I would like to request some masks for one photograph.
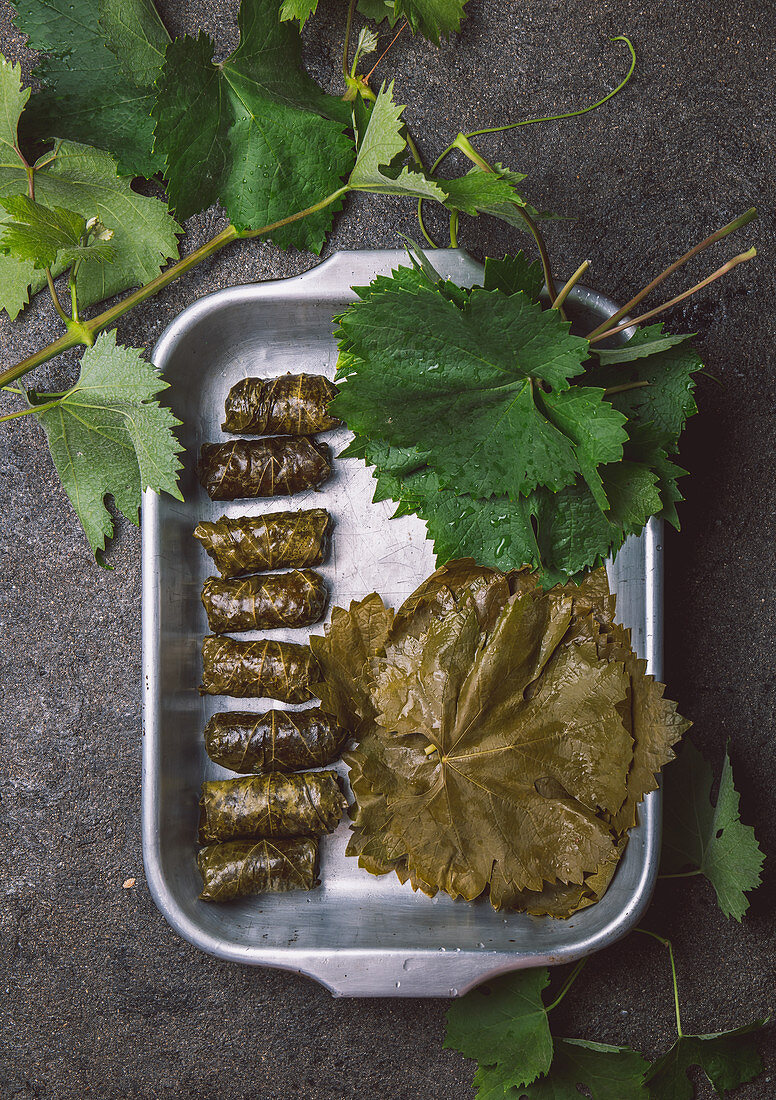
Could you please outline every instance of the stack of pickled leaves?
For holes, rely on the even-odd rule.
[[[485,263],[483,286],[467,290],[440,280],[427,262],[377,278],[366,288],[355,288],[360,298],[339,319],[339,394],[330,407],[357,436],[345,454],[362,458],[375,468],[375,501],[391,498],[398,504],[397,515],[413,513],[425,520],[439,563],[464,556],[504,569],[534,566],[548,586],[598,566],[654,515],[677,525],[678,478],[685,473],[673,460],[686,419],[695,411],[693,374],[702,364],[684,336],[668,336],[659,324],[640,330],[624,346],[604,349],[573,333],[559,312],[541,303],[542,269],[519,255]]]
[[[610,883],[644,794],[657,787],[656,772],[673,757],[672,747],[688,726],[631,649],[629,632],[614,622],[614,603],[602,568],[580,583],[543,590],[536,575],[523,570],[509,574],[462,559],[440,569],[413,594],[394,617],[375,593],[334,613],[325,636],[310,639],[325,682],[316,688],[325,709],[358,735],[358,747],[345,755],[356,802],[348,851],[373,875],[395,871],[400,880],[432,896],[439,890],[470,901],[487,891],[493,905],[564,917],[600,899]]]

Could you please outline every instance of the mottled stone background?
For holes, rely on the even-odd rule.
[[[144,883],[140,837],[140,539],[137,529],[120,519],[109,573],[95,567],[35,423],[29,417],[1,426],[0,741],[0,1096],[46,1100],[187,1098],[340,1100],[345,1097],[469,1098],[472,1064],[442,1047],[444,1004],[437,1001],[335,1001],[319,986],[293,975],[220,963],[177,939],[158,913]],[[481,140],[484,153],[530,175],[525,190],[535,204],[571,216],[548,232],[559,270],[592,259],[588,283],[623,301],[676,256],[751,204],[761,209],[760,222],[698,261],[669,286],[682,288],[736,251],[756,242],[761,256],[674,313],[675,330],[697,330],[708,369],[697,387],[701,413],[687,430],[682,455],[688,469],[682,533],[667,535],[666,668],[671,693],[695,724],[697,741],[718,761],[729,738],[744,809],[768,852],[774,852],[775,591],[772,576],[776,532],[774,234],[776,8],[771,0],[652,0],[471,0],[463,34],[440,49],[403,35],[377,76],[393,78],[421,148],[430,160],[461,129],[563,110],[595,100],[625,73],[627,51],[608,37],[626,32],[634,40],[640,63],[629,89],[605,107],[581,118]],[[704,881],[661,884],[647,923],[675,940],[686,1030],[718,1030],[774,1010],[774,880],[770,870],[742,927],[722,918]],[[653,1055],[669,1043],[674,1022],[668,973],[660,946],[636,935],[604,953],[586,970],[554,1019],[560,1033],[631,1044]],[[120,339],[147,349],[182,308],[216,287],[298,273],[316,258],[248,243],[232,247],[119,323]],[[380,198],[348,203],[327,248],[398,246],[400,231],[417,234],[412,204]],[[160,0],[159,7],[173,34],[205,27],[225,52],[234,44],[236,0]],[[322,12],[305,35],[309,66],[324,83],[339,69],[342,0],[322,0]],[[17,323],[0,325],[4,366],[51,340],[59,322],[42,298]],[[464,225],[461,242],[477,256],[502,254],[525,243],[517,231],[486,221]],[[1,49],[29,69],[31,60],[1,0]],[[187,223],[186,250],[212,235],[225,219],[213,209]],[[73,360],[51,363],[35,379],[44,389],[73,372]],[[772,1098],[776,1089],[767,1076],[735,1094],[748,1100]]]

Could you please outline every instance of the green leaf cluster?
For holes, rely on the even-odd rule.
[[[150,112],[156,97],[154,83],[160,71],[169,36],[150,0],[14,0],[16,26],[28,36],[30,47],[44,53],[34,74],[41,86],[24,117],[23,137],[31,142],[65,138],[114,152],[123,172],[150,177],[162,167],[161,155],[153,150],[153,123]]]
[[[0,250],[32,263],[35,268],[53,267],[58,264],[64,269],[82,261],[102,263],[111,262],[115,255],[110,242],[114,231],[106,230],[96,218],[90,223],[80,214],[57,207],[46,207],[22,194],[0,199],[0,205],[13,220],[0,227]]]
[[[22,89],[20,68],[0,59],[0,203],[5,214],[0,217],[0,304],[13,319],[46,280],[40,269],[51,266],[54,276],[76,265],[74,277],[78,301],[83,308],[128,288],[150,282],[168,259],[177,255],[177,233],[181,231],[162,200],[137,194],[126,177],[119,175],[113,156],[101,150],[67,141],[58,141],[31,166],[22,155],[17,130],[30,96],[29,89]]]
[[[115,331],[103,333],[92,347],[84,351],[78,382],[62,396],[53,399],[47,394],[29,394],[32,411],[44,428],[54,463],[98,561],[114,527],[104,497],[111,495],[117,508],[136,525],[143,491],[147,488],[183,499],[176,484],[181,464],[176,455],[183,450],[172,431],[180,422],[154,398],[168,386],[137,349],[117,345]]]
[[[679,1035],[669,1050],[652,1064],[631,1048],[552,1036],[549,1015],[568,989],[570,981],[553,1004],[545,1006],[542,994],[550,982],[547,968],[517,972],[489,983],[453,1003],[448,1010],[445,1045],[478,1062],[472,1083],[478,1100],[578,1100],[581,1089],[594,1100],[692,1100],[694,1088],[686,1073],[691,1067],[700,1066],[719,1098],[728,1090],[751,1081],[763,1071],[755,1040],[766,1021],[760,1020],[730,1031],[701,1035]]]
[[[362,16],[379,23],[386,19],[392,28],[400,19],[406,19],[413,33],[420,33],[434,43],[438,43],[441,37],[458,31],[465,14],[464,8],[467,0],[359,0],[357,7]],[[283,0],[280,10],[282,20],[297,20],[302,28],[317,9],[318,0]]]
[[[279,22],[277,0],[243,0],[239,13],[240,44],[224,62],[212,62],[215,45],[205,34],[177,39],[168,49],[155,103],[156,148],[163,157],[170,201],[183,218],[220,199],[238,229],[256,229],[308,208],[340,189],[353,164],[353,143],[346,130],[350,122],[350,108],[343,101],[324,94],[301,67],[301,38],[291,24]],[[275,243],[320,250],[334,210],[333,206],[273,233]]]
[[[658,324],[637,333],[622,347],[596,353],[586,339],[573,334],[561,315],[541,301],[542,270],[520,255],[486,263],[482,286],[463,291],[429,274],[427,264],[401,269],[356,291],[360,299],[339,318],[339,394],[332,407],[356,435],[345,455],[360,457],[375,467],[376,500],[393,498],[400,514],[415,513],[425,520],[439,561],[470,556],[482,563],[506,569],[532,564],[550,585],[599,565],[655,514],[677,525],[678,478],[685,472],[672,461],[686,418],[695,412],[693,375],[702,365],[684,337],[667,337]]]
[[[700,873],[713,885],[721,911],[740,922],[750,903],[746,895],[760,885],[764,856],[757,842],[753,827],[741,823],[739,809],[740,797],[735,787],[729,752],[726,748],[716,804],[711,802],[711,792],[714,778],[711,767],[692,742],[687,741],[666,778],[662,870],[669,876]]]

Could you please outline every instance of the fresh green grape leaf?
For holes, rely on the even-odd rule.
[[[168,385],[136,349],[117,345],[115,329],[101,334],[94,346],[83,353],[79,378],[74,387],[51,407],[44,394],[35,412],[46,433],[53,460],[98,561],[114,525],[103,501],[111,494],[119,511],[136,524],[144,488],[167,492],[182,500],[177,483],[181,446],[171,430],[180,422],[153,398]]]
[[[317,9],[318,0],[283,0],[280,10],[280,17],[281,21],[288,21],[296,19],[299,23],[302,29],[306,21],[314,14]]]
[[[429,537],[433,542],[438,565],[462,557],[471,557],[480,563],[507,570],[529,564],[540,567],[541,557],[532,520],[535,497],[511,499],[501,496],[481,500],[440,487],[438,476],[426,467],[403,476],[381,473],[377,475],[378,494],[398,499],[397,515],[415,513],[426,522]]]
[[[152,0],[98,0],[99,22],[109,48],[119,61],[123,74],[139,87],[151,86],[161,71],[166,49],[170,42],[170,37],[160,18]]]
[[[18,125],[21,114],[30,95],[30,89],[22,87],[21,67],[10,63],[0,53],[0,162],[16,166],[23,171],[23,165],[18,150]],[[27,304],[34,271],[33,264],[29,261],[10,256],[0,255],[0,310],[4,308],[12,321]],[[24,183],[20,178],[18,190],[27,192],[26,177]]]
[[[487,290],[499,290],[506,294],[512,294],[522,291],[534,302],[538,302],[544,285],[544,274],[540,261],[529,261],[521,250],[514,256],[507,256],[502,259],[485,258],[483,286]]]
[[[45,54],[34,74],[43,86],[33,97],[23,117],[23,136],[32,143],[57,137],[87,143],[114,153],[123,171],[150,177],[162,166],[161,157],[153,152],[153,124],[150,114],[154,100],[153,77],[146,83],[139,83],[143,71],[150,73],[147,51],[154,47],[147,43],[144,61],[138,63],[141,52],[136,43],[130,49],[128,36],[118,33],[115,4],[103,12],[103,0],[96,5],[90,0],[14,0],[16,25],[29,37],[29,46]],[[150,23],[143,0],[122,0],[127,22],[132,21],[138,34]],[[105,15],[108,36],[100,20]]]
[[[300,212],[340,190],[353,162],[353,143],[345,132],[352,116],[347,103],[324,94],[301,67],[301,40],[295,26],[279,22],[277,0],[243,0],[239,13],[240,45],[223,63],[212,63],[214,44],[207,36],[178,38],[168,49],[154,112],[156,123],[156,147],[165,157],[169,196],[180,217],[187,217],[220,199],[238,229],[257,229]],[[337,205],[333,204],[273,233],[276,244],[320,251]]]
[[[0,156],[4,160],[15,157],[19,161],[18,146],[18,126],[20,117],[30,96],[30,89],[22,87],[21,67],[10,63],[0,53]]]
[[[652,1064],[646,1078],[650,1100],[693,1100],[696,1091],[686,1073],[692,1066],[700,1066],[719,1097],[724,1097],[727,1090],[752,1081],[763,1071],[762,1062],[757,1049],[756,1033],[764,1027],[766,1020],[757,1020],[750,1024],[730,1031],[704,1035],[686,1035],[679,1038],[665,1055]]]
[[[402,135],[401,117],[404,107],[393,103],[392,85],[383,85],[371,110],[366,130],[359,143],[356,162],[348,181],[349,189],[394,195],[408,195],[445,201],[445,193],[439,185],[428,179],[420,172],[405,166],[393,177],[384,171],[406,148],[406,140]]]
[[[688,475],[687,471],[669,459],[660,451],[655,451],[647,461],[654,470],[658,477],[657,490],[661,500],[661,508],[659,512],[655,513],[658,519],[663,519],[672,525],[676,530],[680,530],[680,523],[676,505],[685,499],[677,484],[678,479]],[[627,447],[626,454],[631,450]]]
[[[469,215],[476,216],[480,210],[501,202],[513,202],[523,205],[521,197],[514,187],[514,183],[495,172],[487,172],[480,168],[475,167],[461,177],[442,181],[442,185],[448,194],[447,205]]]
[[[375,294],[351,307],[342,317],[338,333],[342,346],[352,353],[333,407],[354,431],[399,447],[421,445],[444,485],[485,498],[501,491],[513,498],[543,484],[555,490],[571,483],[579,471],[589,476],[595,493],[595,466],[615,461],[622,455],[623,417],[604,402],[602,389],[569,390],[569,379],[581,371],[587,342],[572,335],[556,311],[544,311],[523,294],[505,295],[497,291],[473,290],[461,308],[430,287],[421,287],[412,295],[400,288]]]
[[[610,501],[610,512],[603,513],[588,488],[581,479],[554,496],[545,490],[537,492],[532,503],[536,521],[539,564],[546,584],[557,583],[586,570],[600,565],[620,548],[626,536],[640,532],[649,517],[660,508],[660,500],[655,487],[656,475],[646,467],[624,461],[602,469],[604,489]]]
[[[0,250],[22,260],[30,260],[36,268],[52,267],[56,262],[68,267],[77,261],[105,263],[113,260],[113,249],[106,239],[92,236],[83,215],[58,207],[48,208],[24,195],[18,195],[0,199],[0,205],[14,220],[0,225]],[[100,227],[103,234],[112,233]]]
[[[499,495],[485,500],[440,487],[438,476],[428,467],[428,454],[415,449],[391,447],[383,442],[357,436],[342,456],[361,458],[372,467],[376,485],[374,500],[392,499],[398,503],[397,515],[416,514],[426,522],[429,537],[433,542],[438,565],[457,558],[470,557],[485,565],[507,570],[529,565],[540,570],[544,584],[560,583],[600,564],[619,549],[627,535],[639,532],[661,503],[656,487],[656,474],[647,467],[626,461],[600,468],[610,507],[604,514],[583,481],[555,493],[541,489],[515,501]]]
[[[688,417],[698,411],[694,396],[694,373],[701,369],[702,363],[695,350],[689,345],[682,343],[633,362],[589,368],[585,378],[588,384],[609,387],[629,386],[633,387],[610,394],[608,399],[614,407],[627,416],[629,421],[628,435],[632,441],[638,439],[641,445],[656,444],[671,452],[676,452],[678,439]],[[663,336],[663,324],[656,324],[639,331],[622,347],[635,355],[641,349],[648,348],[657,341],[671,338]]]
[[[534,220],[566,220],[557,214],[539,211],[523,199],[518,190],[518,185],[526,178],[524,174],[513,172],[497,162],[493,167],[493,174],[510,187],[510,195],[492,196],[490,202],[484,194],[478,208],[478,214],[489,215],[525,232],[531,232],[523,213],[527,214]]]
[[[549,973],[546,967],[519,971],[479,987],[451,1005],[447,1013],[447,1027],[444,1047],[459,1050],[465,1057],[477,1060],[479,1065],[474,1084],[481,1084],[477,1077],[484,1069],[487,1079],[477,1094],[479,1100],[492,1096],[504,1096],[510,1088],[528,1085],[549,1070],[553,1057],[553,1043],[542,993],[549,983]],[[501,1094],[496,1091],[495,1084],[501,1085]]]
[[[35,201],[51,208],[59,207],[76,212],[88,220],[96,216],[114,235],[110,243],[114,253],[113,263],[81,265],[77,275],[78,298],[81,306],[89,305],[131,287],[145,284],[158,275],[166,260],[177,255],[176,233],[181,231],[161,200],[140,195],[133,191],[129,179],[118,175],[115,160],[106,152],[69,142],[61,142],[41,162],[46,165],[35,171]],[[0,146],[0,196],[16,195],[27,190],[27,173],[17,157],[4,156]]]
[[[19,260],[10,256],[0,255],[0,309],[5,309],[10,319],[14,320],[21,311],[28,303],[31,284],[34,276],[34,267],[32,262]]]
[[[392,28],[400,20],[405,17],[414,34],[418,32],[437,45],[441,36],[457,32],[464,17],[466,0],[358,0],[357,10],[366,18],[379,23],[386,18]],[[305,0],[295,0],[297,4]]]
[[[353,457],[362,459],[369,465],[376,467],[373,475],[377,482],[373,500],[376,503],[386,499],[391,499],[399,503],[407,491],[405,481],[412,475],[423,471],[427,474],[427,454],[409,448],[393,448],[381,441],[369,441],[361,436],[356,436],[352,442],[340,453],[339,458]]]
[[[414,33],[419,33],[437,45],[441,36],[458,32],[465,13],[464,9],[466,0],[394,0],[394,14],[396,19],[404,17]]]
[[[463,176],[456,179],[442,180],[438,181],[447,193],[446,205],[451,208],[473,216],[483,213],[491,214],[496,210],[513,206],[527,207],[516,186],[526,176],[521,174],[509,172],[498,165],[491,173],[478,167],[473,168]]]
[[[362,16],[375,22],[379,23],[385,19],[388,19],[390,27],[394,27],[398,19],[393,0],[358,0],[357,9]]]
[[[631,1049],[574,1039],[557,1039],[555,1043],[555,1052],[549,1073],[528,1087],[508,1093],[516,1100],[580,1100],[580,1088],[585,1088],[593,1100],[649,1100],[644,1080],[649,1065],[642,1056]],[[502,1097],[507,1095],[504,1091],[492,1095]],[[477,1099],[482,1099],[482,1088]]]
[[[629,341],[625,344],[611,349],[596,349],[596,353],[601,364],[607,366],[631,362],[638,359],[647,357],[669,349],[692,338],[692,334],[673,335],[664,335],[644,341]],[[655,325],[652,329],[662,329],[662,325]]]
[[[749,905],[746,894],[760,885],[764,856],[758,845],[753,828],[741,823],[739,811],[739,795],[735,787],[729,754],[726,750],[716,805],[712,805],[710,798],[713,781],[712,768],[691,742],[686,742],[677,759],[666,772],[662,868],[665,873],[680,873],[689,869],[700,871],[713,886],[722,912],[740,922]]]

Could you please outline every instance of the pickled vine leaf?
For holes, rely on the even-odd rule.
[[[201,694],[272,698],[283,702],[298,703],[312,699],[315,694],[310,686],[319,679],[319,671],[309,646],[270,640],[250,642],[238,641],[229,637],[208,636],[204,640],[202,649],[203,665],[203,682],[199,689]]]
[[[371,662],[384,648],[393,620],[393,611],[385,608],[379,596],[374,593],[360,601],[353,601],[348,612],[336,607],[332,610],[331,621],[325,628],[325,637],[310,635],[310,646],[320,672],[320,681],[314,689],[321,701],[323,709],[337,718],[338,722],[354,734],[376,715],[371,692]]]
[[[198,853],[197,862],[203,881],[202,900],[225,902],[246,896],[268,892],[283,892],[296,889],[311,890],[317,885],[316,869],[318,854],[318,840],[310,838],[245,841],[235,841],[207,846]]]
[[[335,614],[328,634],[312,642],[323,674],[333,673],[326,702],[340,722],[346,717],[358,721],[359,745],[346,755],[356,806],[349,850],[372,873],[392,871],[431,895],[439,889],[470,900],[488,890],[492,904],[565,917],[603,896],[619,860],[640,799],[657,784],[654,776],[687,726],[632,652],[628,634],[613,623],[614,604],[602,569],[580,583],[543,591],[535,575],[522,571],[507,575],[469,562],[452,562],[419,587],[391,623],[376,595]],[[382,628],[364,645],[362,619],[366,608]]]
[[[339,785],[336,773],[332,771],[315,771],[291,774],[272,773],[264,775],[248,775],[233,779],[205,781],[201,786],[199,839],[201,843],[249,837],[272,837],[317,836],[332,832],[338,825],[347,803]]]
[[[313,438],[302,436],[249,440],[241,439],[225,443],[202,445],[198,472],[200,482],[213,500],[226,500],[294,494],[309,489],[317,489],[331,474],[330,452],[327,445]]]
[[[234,579],[208,578],[203,586],[202,601],[206,611],[210,630],[216,634],[287,627],[308,626],[320,620],[324,612],[328,596],[327,589],[322,577],[312,570],[294,570],[290,572]]]
[[[214,522],[202,521],[195,529],[193,533],[213,560],[222,576],[228,578],[247,573],[287,567],[315,566],[323,562],[327,556],[331,523],[329,513],[323,509],[266,513],[250,517],[222,517]]]
[[[327,765],[338,758],[350,734],[320,708],[315,707],[292,712],[273,709],[262,713],[233,711],[217,713],[210,718],[204,730],[205,745],[209,756],[217,764],[239,773],[288,772]]]

